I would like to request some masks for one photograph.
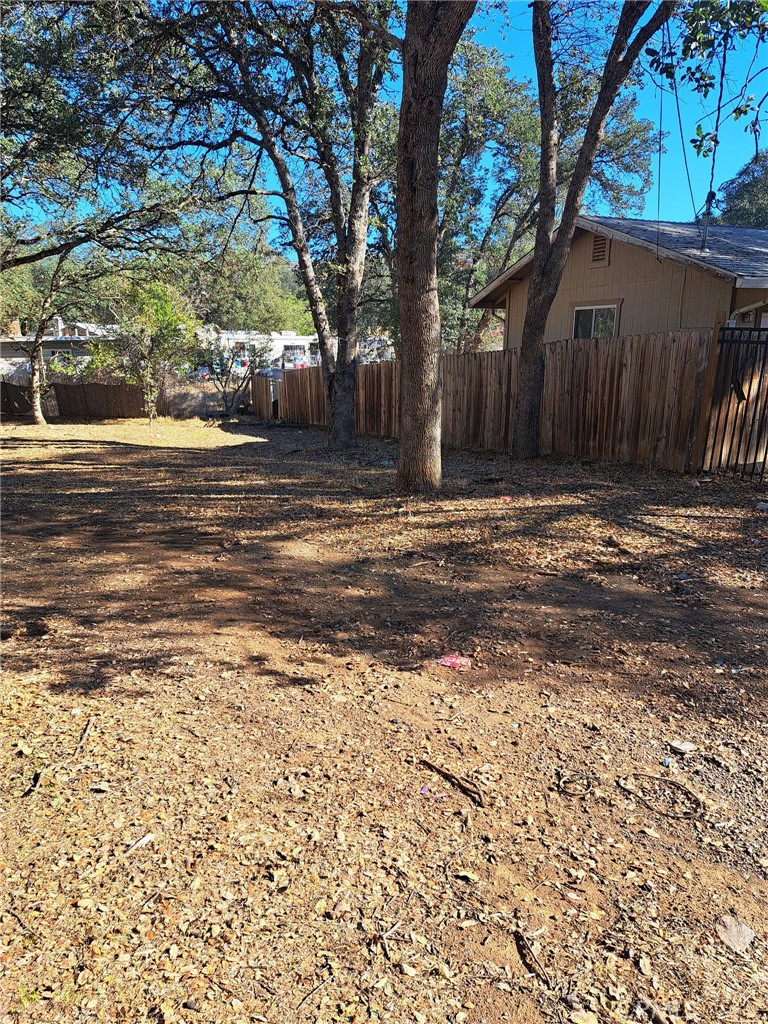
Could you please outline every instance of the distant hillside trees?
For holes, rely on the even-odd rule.
[[[768,229],[768,149],[763,149],[745,165],[740,170],[735,177],[721,186],[717,204],[722,212],[718,220],[722,224]]]

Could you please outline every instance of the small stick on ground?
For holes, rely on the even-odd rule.
[[[46,772],[50,772],[62,767],[77,756],[86,742],[92,726],[93,718],[89,718],[81,732],[76,746],[70,757],[50,765],[44,767],[35,773],[29,787],[22,793],[22,797],[32,797],[39,787],[43,777]]]
[[[380,939],[386,955],[387,959],[391,962],[392,959],[387,941],[394,933],[402,923],[402,921],[397,921],[390,929],[381,935]]]
[[[518,929],[514,929],[513,935],[519,948],[522,945],[546,983],[550,991],[554,991],[554,986],[547,972],[539,960],[527,938],[523,932]]]
[[[420,763],[436,773],[449,782],[471,799],[478,807],[485,807],[484,798],[482,792],[477,784],[470,780],[456,775],[451,772],[424,759],[421,759]]]
[[[22,918],[13,910],[7,907],[4,912],[7,913],[15,919],[25,933],[36,939],[39,939],[38,934],[26,924]]]
[[[91,729],[93,721],[93,718],[89,718],[82,730],[76,747],[71,756],[71,758],[77,757],[77,755],[83,747],[87,739]]]
[[[295,1008],[297,1010],[313,995],[328,983],[331,977],[326,977],[309,991],[301,1000]]]
[[[40,785],[44,774],[47,769],[45,767],[34,773],[30,786],[22,793],[22,797],[32,797]]]

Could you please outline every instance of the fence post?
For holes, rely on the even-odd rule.
[[[706,446],[716,374],[720,343],[720,334],[728,315],[727,311],[718,311],[714,322],[703,387],[699,421],[689,466],[690,472],[698,472],[702,465]]]

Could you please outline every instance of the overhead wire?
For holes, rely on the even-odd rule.
[[[729,39],[729,32],[726,27],[723,43],[723,54],[722,58],[715,126],[713,136],[712,162],[709,187],[710,194],[712,193],[715,173],[717,151],[719,146],[719,131],[722,115],[724,90]]]
[[[679,132],[689,193],[692,205],[694,219],[700,238],[701,236],[701,231],[699,223],[698,211],[695,199],[688,160],[688,156],[684,134],[679,95],[677,87],[676,75],[676,71],[673,70],[672,80],[672,88],[675,99]],[[666,31],[670,50],[671,50],[671,34],[668,24],[665,24],[664,31]]]
[[[716,194],[714,190],[714,182],[716,167],[717,153],[719,146],[719,132],[722,115],[727,60],[730,37],[728,25],[726,28],[723,39],[723,52],[720,64],[720,77],[716,116],[714,132],[709,135],[712,153],[712,158],[709,188],[706,199],[704,219],[703,237],[701,243],[702,251],[706,248],[711,217],[712,207],[716,199]]]

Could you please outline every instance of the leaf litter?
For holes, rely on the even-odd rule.
[[[766,526],[752,514],[752,491],[737,481],[715,481],[696,493],[672,476],[554,462],[520,467],[500,458],[446,452],[446,493],[435,501],[394,497],[391,445],[366,442],[363,456],[332,456],[317,432],[241,426],[222,432],[162,421],[154,438],[139,424],[6,428],[5,592],[0,873],[0,1011],[13,1021],[298,1021],[535,1022],[555,1020],[758,1021],[766,1008],[765,918],[768,866],[764,813],[766,711],[765,636]],[[473,671],[449,674],[434,663],[436,649],[465,651]],[[686,750],[669,760],[670,736],[685,736]],[[519,494],[503,495],[513,475]]]

